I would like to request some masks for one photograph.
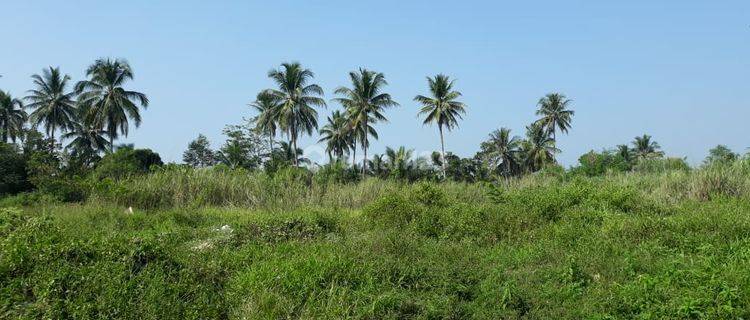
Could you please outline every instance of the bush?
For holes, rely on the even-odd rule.
[[[0,142],[0,195],[9,194],[14,194],[25,191],[31,190],[32,186],[27,177],[26,159],[20,152],[16,146]]]
[[[122,147],[113,153],[105,155],[99,163],[93,173],[94,178],[100,180],[107,178],[120,179],[131,176],[144,174],[150,172],[153,166],[159,166],[163,164],[159,155],[149,149],[135,149],[128,147]]]
[[[379,226],[392,227],[403,227],[409,224],[417,217],[423,214],[425,208],[411,199],[401,194],[390,194],[377,200],[363,209],[363,215]]]
[[[634,166],[633,170],[638,172],[647,173],[660,173],[676,171],[690,171],[691,168],[683,158],[648,158],[639,160],[637,164]]]
[[[605,151],[598,153],[593,150],[579,157],[578,161],[579,165],[571,169],[571,174],[582,174],[590,177],[595,176],[601,176],[609,172],[624,172],[629,170],[630,166],[627,160],[612,151]]]
[[[342,161],[336,161],[323,166],[315,173],[313,179],[315,183],[320,184],[343,183],[347,183],[359,181],[360,175],[357,171],[352,168],[348,167],[346,163]]]

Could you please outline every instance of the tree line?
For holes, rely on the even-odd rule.
[[[14,98],[10,93],[0,90],[0,130],[4,143],[14,142],[25,137],[29,131],[41,128],[54,144],[58,132],[63,135],[56,140],[68,140],[67,149],[84,163],[92,164],[105,151],[113,152],[114,140],[122,135],[127,136],[131,121],[137,127],[141,122],[140,109],[148,107],[149,101],[145,94],[125,88],[126,83],[133,80],[134,75],[131,66],[123,59],[98,59],[86,69],[86,78],[72,85],[70,76],[60,71],[59,67],[50,67],[37,74],[31,76],[33,86],[23,98]]]
[[[340,165],[348,156],[353,161],[350,168],[362,175],[383,175],[383,164],[388,163],[393,167],[425,167],[427,162],[438,167],[442,178],[448,178],[451,163],[463,162],[454,155],[446,151],[444,135],[457,127],[468,106],[460,100],[462,94],[456,87],[455,81],[443,73],[427,78],[427,95],[415,95],[413,101],[419,107],[417,114],[422,117],[423,124],[436,126],[440,143],[440,151],[429,160],[411,161],[411,151],[404,148],[392,149],[388,147],[383,155],[367,156],[371,140],[378,139],[377,125],[388,121],[385,113],[387,109],[400,106],[386,91],[387,81],[383,73],[361,68],[348,74],[350,85],[334,88],[335,97],[329,101],[323,100],[324,90],[313,82],[315,73],[296,62],[282,64],[280,68],[269,71],[268,76],[276,87],[261,90],[250,105],[257,113],[248,123],[248,137],[258,135],[268,140],[266,159],[272,163],[278,154],[285,160],[296,166],[307,159],[296,156],[302,153],[297,144],[300,136],[318,133],[329,159],[329,165]],[[482,144],[481,161],[467,161],[473,164],[491,165],[495,168],[481,168],[488,172],[499,170],[502,175],[508,176],[537,171],[548,165],[556,163],[555,156],[559,151],[556,146],[557,132],[567,133],[571,126],[574,111],[570,109],[571,100],[561,93],[550,93],[539,100],[537,114],[539,119],[527,127],[526,139],[511,135],[509,129],[503,128],[491,134],[490,139]],[[228,149],[226,144],[218,153],[207,152],[208,140],[202,135],[191,143],[184,156],[184,162],[196,166],[205,166],[220,162],[220,158],[226,158]],[[318,109],[326,107],[329,102],[339,104],[343,110],[334,110],[326,119],[326,123],[319,127],[318,118]],[[363,153],[360,166],[355,163],[358,149]],[[285,137],[286,141],[275,143],[277,136]],[[249,151],[245,153],[257,157],[259,153]],[[260,159],[246,163],[260,164]],[[410,165],[396,165],[399,161]],[[236,137],[230,137],[230,141],[236,141]],[[239,145],[235,142],[229,145]]]
[[[422,179],[470,181],[490,181],[499,177],[508,178],[559,167],[555,158],[558,153],[557,138],[571,129],[574,113],[571,100],[561,93],[550,93],[538,99],[536,114],[538,118],[527,126],[523,138],[504,127],[490,133],[473,157],[462,158],[446,150],[445,135],[457,128],[469,108],[463,101],[455,80],[443,74],[427,77],[425,94],[415,94],[412,103],[418,107],[415,111],[424,125],[435,125],[441,148],[429,157],[414,158],[413,151],[405,147],[387,147],[383,154],[369,154],[371,142],[379,138],[378,127],[388,121],[387,110],[401,105],[387,91],[388,83],[383,73],[363,68],[348,73],[349,86],[335,87],[332,100],[325,100],[323,88],[314,82],[315,73],[296,62],[282,64],[266,74],[274,86],[260,91],[249,105],[254,111],[253,117],[238,125],[228,125],[223,132],[227,141],[217,150],[212,150],[208,139],[202,135],[190,143],[183,156],[184,165],[195,167],[223,166],[233,169],[262,169],[271,173],[283,168],[313,166],[297,144],[302,136],[318,134],[328,156],[328,163],[317,167],[316,171],[335,176],[338,181],[353,181],[368,176],[414,180]],[[128,88],[135,75],[126,60],[104,58],[97,60],[86,69],[85,79],[73,83],[71,77],[53,66],[31,76],[31,87],[22,98],[0,90],[0,134],[3,144],[0,154],[0,169],[8,180],[26,181],[26,176],[43,179],[57,175],[82,176],[97,168],[100,172],[93,175],[101,178],[125,176],[130,172],[147,172],[150,165],[162,163],[157,153],[125,146],[119,154],[114,142],[121,136],[127,136],[132,123],[138,128],[142,120],[140,112],[150,104],[146,94]],[[629,145],[623,144],[611,149],[583,154],[574,170],[593,176],[608,171],[631,171],[638,165],[664,156],[660,146],[648,134],[635,138]],[[740,157],[723,145],[711,150],[711,157],[724,159]],[[329,104],[341,105],[319,124],[319,112]],[[687,167],[683,159],[670,159],[678,167]],[[357,163],[357,151],[363,154]]]

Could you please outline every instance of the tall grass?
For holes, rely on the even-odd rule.
[[[103,201],[141,208],[191,207],[200,206],[223,206],[275,210],[289,210],[302,207],[316,207],[357,209],[386,194],[410,189],[410,184],[394,180],[368,179],[358,183],[316,183],[307,175],[296,173],[283,173],[272,176],[261,172],[201,169],[180,168],[160,171],[151,174],[117,181],[106,180],[99,183],[93,188],[91,202]],[[446,192],[460,198],[481,201],[483,194],[482,186],[462,183],[445,183],[440,185]]]
[[[359,209],[384,195],[396,192],[409,192],[413,186],[401,181],[372,178],[356,183],[319,182],[306,172],[294,170],[283,171],[273,176],[260,172],[202,169],[176,168],[116,181],[106,180],[95,184],[91,193],[91,201],[102,201],[140,208],[156,208],[217,206],[238,207],[281,211],[304,207],[314,207]],[[644,197],[661,202],[672,203],[687,200],[705,201],[718,197],[750,198],[750,162],[746,160],[732,163],[690,170],[675,170],[667,169],[613,174],[586,179],[636,190]],[[526,189],[580,180],[584,178],[568,174],[534,174],[520,178],[494,182],[507,190]],[[488,189],[481,183],[472,184],[451,182],[443,182],[436,186],[454,198],[471,203],[482,203],[487,201],[486,193]]]

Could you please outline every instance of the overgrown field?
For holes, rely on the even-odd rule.
[[[162,172],[98,186],[83,204],[62,204],[28,196],[3,199],[0,211],[0,318],[231,319],[328,318],[413,319],[653,319],[676,318],[727,319],[750,318],[750,178],[745,168],[726,167],[679,172],[616,175],[598,178],[573,178],[539,175],[497,185],[442,183],[407,184],[373,179],[354,184],[323,184],[297,177],[276,178],[211,171]]]

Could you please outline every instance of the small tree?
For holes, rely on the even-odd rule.
[[[739,158],[739,154],[733,152],[731,149],[724,145],[717,145],[717,146],[709,150],[709,154],[704,161],[704,165],[718,164],[727,163],[731,163]]]
[[[216,154],[216,158],[219,162],[224,164],[233,169],[238,168],[252,169],[257,168],[260,164],[263,156],[268,154],[261,137],[258,133],[247,126],[239,125],[229,125],[224,130],[224,135],[228,137],[225,143]]]
[[[199,134],[197,138],[189,143],[188,148],[183,154],[183,162],[193,167],[197,168],[213,166],[216,162],[215,156],[215,152],[211,150],[210,143],[205,135]]]

